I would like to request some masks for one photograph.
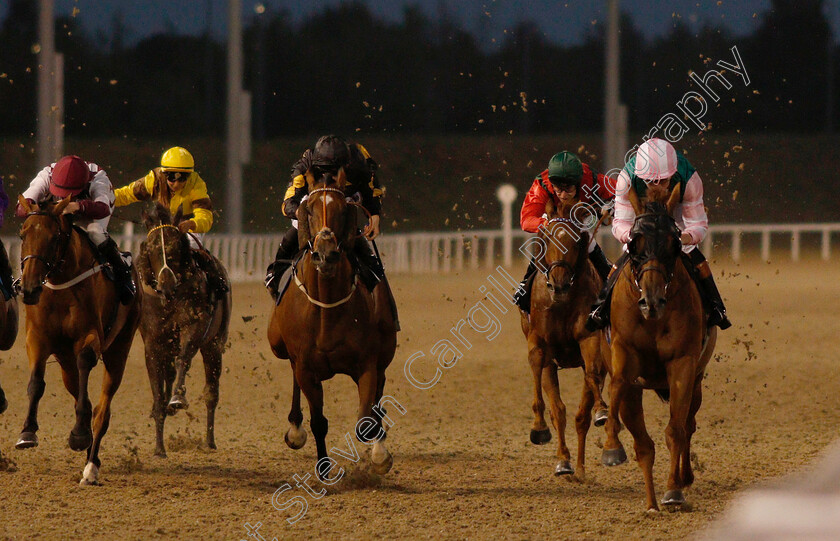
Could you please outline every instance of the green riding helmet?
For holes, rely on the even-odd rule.
[[[549,179],[552,184],[572,184],[576,186],[580,186],[583,174],[582,164],[579,158],[573,153],[567,151],[563,151],[554,155],[550,160],[548,166],[548,175]]]

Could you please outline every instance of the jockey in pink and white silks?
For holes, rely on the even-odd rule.
[[[674,211],[674,219],[681,232],[682,250],[687,256],[695,270],[688,269],[695,279],[705,308],[709,316],[708,325],[725,329],[731,326],[722,300],[713,278],[708,263],[698,247],[705,237],[708,227],[708,221],[703,202],[703,185],[699,174],[683,155],[675,150],[669,142],[655,137],[641,144],[635,156],[629,160],[619,175],[616,186],[615,211],[612,229],[614,237],[624,244],[624,255],[617,261],[600,297],[589,317],[587,327],[594,329],[605,327],[609,322],[609,303],[611,292],[621,268],[627,259],[627,245],[636,216],[628,197],[630,187],[634,188],[640,198],[644,197],[649,185],[666,185],[669,190],[680,184],[681,199]]]

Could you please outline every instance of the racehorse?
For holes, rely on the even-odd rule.
[[[219,397],[219,381],[222,365],[222,356],[228,337],[232,303],[230,289],[221,297],[210,296],[207,278],[192,259],[188,236],[177,228],[182,219],[180,208],[173,218],[165,206],[156,203],[150,212],[142,213],[148,237],[142,242],[137,266],[144,292],[144,307],[139,328],[144,342],[146,363],[153,396],[152,416],[156,424],[156,455],[166,457],[163,436],[165,417],[187,407],[185,378],[194,356],[200,350],[205,370],[204,398],[207,410],[206,444],[211,450],[216,448],[214,434],[214,416]],[[224,280],[229,285],[229,279],[224,275]],[[220,263],[216,268],[223,269]]]
[[[534,398],[532,407],[535,417],[530,436],[531,442],[538,445],[550,442],[551,432],[545,422],[543,392],[547,393],[550,403],[550,415],[559,439],[557,454],[559,461],[555,469],[555,476],[576,474],[579,479],[584,479],[585,440],[591,423],[593,405],[598,402],[595,425],[602,426],[607,417],[606,406],[601,395],[606,370],[600,343],[603,334],[587,331],[584,325],[591,307],[601,288],[601,279],[588,258],[589,233],[580,227],[581,222],[572,218],[573,206],[578,201],[574,200],[557,210],[550,200],[546,207],[548,221],[538,234],[543,248],[536,262],[544,279],[537,275],[532,283],[530,317],[521,311],[521,326],[528,343],[528,357],[534,379]],[[578,448],[576,470],[571,466],[570,453],[565,441],[566,407],[560,397],[557,369],[582,367],[584,373],[583,392],[575,422],[578,438]]]
[[[395,355],[396,333],[386,288],[378,286],[370,292],[358,282],[348,254],[354,243],[356,209],[345,202],[344,187],[347,179],[341,168],[336,176],[326,173],[317,181],[308,171],[309,198],[297,209],[300,245],[305,247],[294,263],[294,283],[274,308],[268,329],[268,339],[274,354],[279,358],[290,360],[293,373],[293,398],[285,441],[290,448],[300,449],[306,441],[306,430],[301,428],[303,418],[300,406],[301,389],[309,404],[311,429],[316,441],[319,478],[327,478],[330,471],[329,461],[321,462],[327,455],[325,439],[329,423],[323,413],[323,395],[322,382],[339,373],[349,375],[357,383],[359,395],[359,420],[355,430],[357,438],[364,443],[372,443],[371,460],[374,471],[381,474],[390,470],[393,459],[384,444],[385,432],[382,428],[383,410],[379,404],[385,386],[385,371]]]
[[[612,297],[611,314],[610,404],[602,462],[609,466],[626,462],[626,455],[617,436],[620,427],[618,414],[634,438],[636,456],[644,476],[648,511],[658,510],[652,475],[655,451],[653,442],[646,430],[642,402],[642,389],[654,389],[663,400],[670,401],[670,419],[665,432],[671,460],[667,489],[661,504],[676,507],[685,503],[683,489],[691,485],[694,478],[690,461],[690,442],[696,427],[695,416],[701,405],[704,372],[716,344],[716,328],[707,328],[701,298],[682,256],[679,230],[672,216],[680,197],[679,184],[669,195],[666,187],[648,186],[648,202],[643,206],[633,188],[628,195],[636,216],[628,246],[629,263],[622,269]]]
[[[44,375],[48,356],[54,355],[61,369],[64,385],[75,398],[76,423],[69,436],[69,447],[76,451],[87,450],[87,462],[80,485],[97,484],[100,465],[99,452],[101,441],[109,426],[111,402],[120,385],[129,351],[139,322],[142,297],[140,291],[128,305],[120,305],[115,284],[100,272],[106,268],[99,263],[92,243],[86,234],[73,227],[71,217],[61,213],[71,201],[69,197],[57,203],[34,204],[19,196],[19,203],[27,213],[20,232],[22,240],[21,253],[23,302],[26,306],[26,345],[31,374],[28,386],[29,408],[22,432],[15,447],[22,449],[37,446],[37,409],[45,388]],[[92,411],[88,393],[89,373],[101,357],[105,368],[99,404]]]

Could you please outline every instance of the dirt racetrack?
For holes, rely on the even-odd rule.
[[[73,405],[54,362],[48,365],[46,393],[40,405],[40,447],[20,452],[13,448],[25,417],[28,374],[23,331],[11,352],[0,354],[0,379],[11,406],[0,418],[0,452],[15,471],[0,471],[0,539],[250,539],[243,525],[261,523],[264,538],[352,538],[677,539],[702,532],[738,492],[765,479],[801,470],[838,436],[840,413],[835,398],[840,380],[834,347],[840,320],[835,305],[840,289],[832,263],[717,263],[713,265],[735,327],[720,334],[715,359],[710,363],[693,447],[696,482],[686,495],[691,508],[677,513],[645,514],[642,476],[632,457],[632,439],[625,430],[620,434],[632,461],[611,470],[599,465],[602,429],[592,429],[587,450],[587,480],[581,484],[553,477],[556,438],[541,448],[529,443],[531,388],[524,341],[514,309],[500,318],[501,333],[491,341],[467,328],[473,347],[428,390],[413,388],[402,371],[407,357],[420,350],[427,355],[413,364],[417,376],[429,379],[434,371],[430,348],[483,297],[479,291],[488,274],[392,278],[404,326],[385,390],[405,408],[405,415],[389,407],[394,424],[386,441],[396,461],[391,472],[379,478],[359,464],[337,457],[346,477],[318,500],[296,487],[278,497],[277,504],[297,495],[308,500],[308,512],[292,526],[286,522],[300,507],[280,511],[271,506],[272,494],[296,475],[314,474],[315,450],[311,435],[304,449],[294,452],[283,443],[291,392],[289,363],[272,357],[265,338],[270,302],[261,285],[236,285],[230,347],[225,357],[216,427],[217,452],[203,448],[204,408],[200,395],[204,383],[201,361],[196,359],[188,383],[189,410],[167,420],[168,459],[155,458],[151,398],[139,335],[135,341],[124,382],[115,399],[111,427],[102,447],[102,487],[78,487],[84,456],[68,449],[67,436],[73,424]],[[330,423],[327,447],[348,448],[343,436],[354,426],[358,397],[351,379],[341,375],[325,384],[325,411]],[[651,393],[645,401],[648,427],[658,449],[655,473],[658,497],[663,494],[668,466],[664,436],[667,408]],[[561,392],[568,408],[570,448],[574,446],[573,417],[580,394],[580,372],[562,371]],[[92,397],[97,397],[102,368],[97,366],[90,386]]]

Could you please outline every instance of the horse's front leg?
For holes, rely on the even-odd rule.
[[[317,460],[316,467],[316,473],[320,479],[328,478],[329,470],[320,465],[322,460],[327,457],[325,438],[328,431],[328,421],[323,414],[323,387],[318,375],[306,369],[306,361],[301,361],[297,363],[295,375],[302,391],[308,402],[311,416],[310,423],[310,428],[316,443]]]
[[[88,393],[88,383],[90,372],[96,364],[97,356],[91,347],[86,346],[79,353],[76,359],[79,376],[78,385],[78,395],[76,401],[76,423],[70,434],[68,441],[70,448],[75,451],[87,450],[91,445],[93,437],[91,427],[92,408]]]
[[[181,342],[181,349],[176,360],[176,379],[171,398],[168,403],[167,413],[173,416],[178,410],[188,408],[188,403],[185,397],[186,393],[185,378],[191,366],[192,360],[198,351],[203,333],[203,326],[198,322],[180,330]]]
[[[626,347],[616,339],[613,341],[611,358],[610,401],[607,420],[605,425],[606,439],[602,453],[601,462],[606,466],[614,466],[622,464],[627,461],[626,453],[618,437],[621,426],[619,419],[620,407],[630,387],[627,374],[628,368],[628,352]]]
[[[359,421],[356,425],[356,437],[363,443],[373,443],[370,457],[373,470],[379,474],[385,474],[390,470],[393,464],[393,458],[384,443],[385,433],[382,424],[382,415],[373,413],[373,408],[376,404],[380,379],[375,358],[369,358],[366,369],[357,380],[359,396]]]
[[[671,460],[666,494],[663,496],[662,505],[679,506],[686,502],[682,490],[684,486],[680,463],[682,458],[688,455],[688,442],[687,423],[692,405],[692,397],[693,391],[698,384],[695,380],[695,356],[686,356],[681,358],[673,360],[666,365],[670,394],[670,420],[666,428],[665,434]]]
[[[29,360],[30,374],[30,380],[28,386],[29,408],[20,437],[15,446],[18,450],[38,446],[38,439],[36,434],[39,428],[37,420],[38,406],[45,389],[44,377],[47,357],[51,354],[47,348],[47,339],[27,333],[27,342],[26,347]]]
[[[295,365],[294,361],[290,361],[292,369],[293,391],[291,408],[288,417],[290,426],[286,433],[284,438],[287,445],[293,449],[299,449],[303,447],[307,438],[307,431],[301,427],[303,419],[300,402],[301,390],[295,376]]]
[[[534,397],[532,405],[532,410],[534,414],[534,420],[530,434],[530,441],[536,445],[541,445],[547,443],[551,440],[551,432],[546,423],[544,417],[545,405],[542,394],[542,372],[545,361],[546,352],[543,344],[539,343],[537,338],[533,336],[528,339],[529,349],[529,362],[532,372]]]
[[[557,453],[558,463],[555,469],[555,475],[571,475],[575,473],[570,461],[570,452],[567,446],[565,438],[566,418],[566,408],[560,395],[557,368],[552,364],[547,364],[542,369],[542,388],[548,397],[550,410],[550,415],[558,435],[558,444]]]

